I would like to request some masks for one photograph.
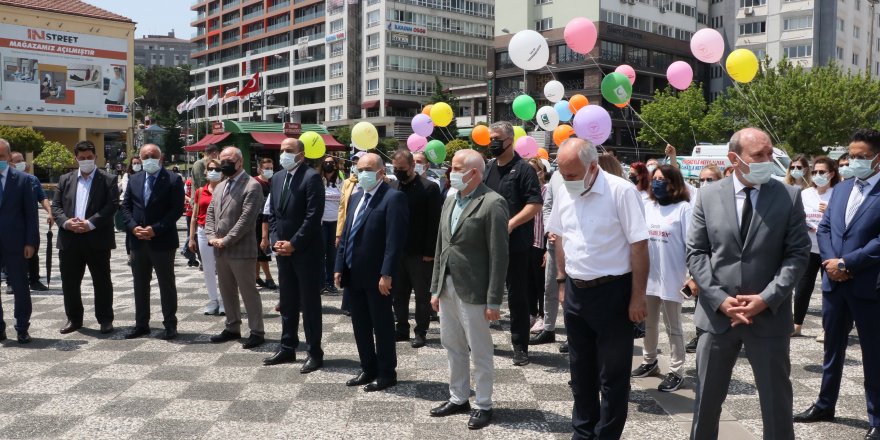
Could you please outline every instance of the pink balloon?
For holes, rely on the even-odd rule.
[[[407,146],[410,151],[414,153],[421,151],[424,149],[428,142],[426,138],[416,133],[413,133],[408,137],[407,142]]]
[[[577,53],[586,55],[594,48],[597,41],[597,30],[593,22],[586,18],[578,17],[571,20],[566,26],[564,30],[564,38],[570,49]]]
[[[611,133],[612,127],[612,123],[610,115],[606,109],[596,105],[589,105],[580,109],[575,116],[573,122],[573,127],[577,136],[582,139],[586,139],[596,145],[600,145],[608,139]]]
[[[628,78],[631,85],[635,83],[636,75],[635,70],[630,66],[625,64],[617,67],[614,71],[623,74]]]
[[[705,28],[696,32],[692,37],[690,44],[691,50],[694,56],[699,60],[706,63],[715,63],[720,61],[724,52],[724,40],[722,36],[717,30],[709,28]]]
[[[421,113],[412,118],[411,124],[413,131],[417,134],[424,137],[430,136],[433,132],[434,128],[434,124],[429,116],[425,114]]]
[[[515,150],[521,157],[525,158],[529,158],[533,157],[537,154],[538,150],[538,146],[536,140],[530,136],[521,136],[515,143]]]
[[[668,67],[666,76],[670,84],[675,88],[679,90],[684,90],[689,87],[693,79],[693,71],[691,65],[683,61],[676,61]]]

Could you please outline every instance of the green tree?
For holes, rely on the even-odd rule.
[[[181,131],[179,127],[175,125],[171,125],[166,128],[167,130],[164,141],[164,154],[166,161],[170,161],[172,155],[179,155],[184,153],[183,147],[185,142],[181,138]]]
[[[72,168],[76,167],[77,163],[71,149],[58,142],[48,141],[43,144],[42,150],[34,159],[33,166],[46,170],[51,177],[60,175]]]
[[[0,138],[4,139],[9,143],[12,150],[23,153],[30,152],[38,152],[44,145],[46,141],[43,135],[29,127],[0,126]]]
[[[452,158],[457,151],[465,149],[475,149],[473,144],[463,139],[455,139],[446,143],[446,161],[451,161]]]
[[[341,144],[345,146],[348,149],[351,143],[351,126],[341,126],[334,129],[332,133],[333,137]]]
[[[166,120],[171,119],[177,121],[181,119],[176,110],[177,105],[189,97],[190,78],[189,66],[168,67],[160,66],[153,66],[143,71],[142,79],[138,79],[138,70],[135,71],[136,79],[136,88],[139,81],[143,89],[143,107],[150,107],[153,115],[158,119]],[[162,125],[166,128],[170,125]]]
[[[443,102],[449,104],[453,111],[453,118],[450,124],[445,127],[435,127],[431,137],[440,140],[445,143],[456,139],[458,135],[458,130],[456,118],[459,113],[459,105],[457,97],[444,87],[439,78],[435,76],[434,92],[429,98],[426,104],[433,104]]]
[[[706,102],[702,88],[698,86],[693,86],[683,91],[674,91],[669,87],[657,90],[652,101],[642,105],[641,117],[645,121],[638,135],[637,140],[662,151],[668,141],[682,152],[689,152],[695,142],[723,142],[731,125],[724,117],[720,108],[710,107]]]
[[[390,159],[396,150],[400,148],[400,143],[394,138],[387,137],[385,138],[381,138],[376,148],[376,153],[380,155],[385,161],[390,161]]]

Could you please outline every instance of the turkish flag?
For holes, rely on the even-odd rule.
[[[245,82],[242,88],[237,95],[238,97],[243,98],[252,93],[258,92],[260,88],[259,83],[259,72],[256,72],[249,80]]]

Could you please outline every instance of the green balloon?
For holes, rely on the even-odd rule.
[[[447,152],[445,146],[442,141],[436,139],[429,141],[425,148],[424,152],[429,161],[435,164],[440,164],[445,160]]]
[[[630,100],[632,93],[632,86],[629,81],[629,80],[623,73],[614,72],[608,75],[601,81],[601,93],[606,100],[614,104],[624,104]]]
[[[525,95],[516,96],[512,106],[514,112],[517,117],[523,120],[530,120],[535,116],[537,108],[535,100],[531,96]]]

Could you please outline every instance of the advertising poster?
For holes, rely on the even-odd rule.
[[[0,113],[59,115],[105,118],[127,118],[126,108],[128,41],[124,39],[105,37],[47,29],[5,24],[0,25]]]

